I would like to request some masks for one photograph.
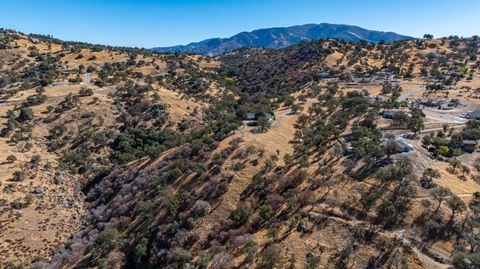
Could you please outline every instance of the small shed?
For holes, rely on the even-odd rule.
[[[475,151],[476,150],[477,142],[474,140],[463,140],[463,143],[465,152],[471,153]]]
[[[327,72],[320,72],[322,73],[318,73],[320,74],[318,75],[320,79],[326,79],[331,78],[331,74]]]
[[[405,140],[401,138],[395,140],[399,147],[399,151],[402,152],[408,152],[414,149],[412,145],[410,144]]]
[[[475,110],[477,111],[471,111],[467,112],[466,117],[466,119],[471,119],[480,120],[480,110]]]
[[[394,140],[382,139],[381,138],[381,143],[380,145],[385,148],[389,143],[390,141],[396,144],[398,152],[399,153],[407,153],[414,149],[412,145],[408,143],[409,142],[402,138],[398,138]]]
[[[255,120],[256,118],[256,117],[255,113],[247,113],[245,119],[248,120]]]
[[[380,112],[380,114],[383,118],[388,119],[393,119],[398,115],[403,112],[401,111],[382,111],[384,112]]]
[[[444,104],[444,100],[440,99],[424,99],[419,101],[420,104],[425,106],[428,107],[439,107]]]
[[[275,120],[275,114],[272,112],[258,113],[254,113],[250,112],[246,114],[244,120],[250,121],[254,121],[258,120],[259,117],[265,117],[270,120],[272,121]]]

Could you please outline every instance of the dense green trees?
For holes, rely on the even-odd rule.
[[[238,86],[241,91],[260,96],[266,93],[268,97],[281,96],[285,96],[293,90],[298,89],[310,82],[318,79],[318,70],[311,64],[306,64],[307,61],[314,62],[322,60],[334,51],[330,49],[321,47],[324,41],[315,41],[292,46],[280,51],[262,51],[243,49],[245,53],[231,54],[224,55],[221,59],[223,63],[220,73],[226,77],[235,77]]]

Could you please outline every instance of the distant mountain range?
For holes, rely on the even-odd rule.
[[[355,41],[364,40],[372,42],[378,42],[382,40],[388,42],[402,40],[414,39],[414,37],[406,36],[390,32],[385,32],[369,30],[355,26],[323,23],[321,24],[310,24],[288,27],[281,27],[255,30],[251,32],[243,32],[228,38],[214,38],[189,44],[169,47],[157,47],[151,49],[160,52],[180,52],[195,53],[207,55],[219,55],[237,49],[245,47],[274,48],[282,48],[305,41],[329,38],[340,39],[351,41]]]

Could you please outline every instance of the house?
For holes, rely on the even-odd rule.
[[[256,118],[256,117],[255,113],[247,113],[245,119],[246,120],[255,120]]]
[[[402,152],[408,152],[414,149],[412,145],[408,143],[405,139],[401,138],[395,140],[399,147],[399,151]]]
[[[250,121],[254,121],[258,120],[258,118],[262,116],[262,113],[257,113],[257,114],[249,112],[250,113],[247,113],[244,119],[245,120]],[[263,113],[263,117],[264,116],[271,121],[275,120],[275,114],[272,112],[267,112]]]
[[[476,150],[477,142],[474,140],[463,140],[463,143],[465,152],[471,153],[475,151]]]
[[[385,112],[381,112],[380,114],[383,118],[388,119],[393,119],[398,115],[403,112],[401,111],[383,111]]]
[[[395,111],[384,111],[386,112],[382,112],[381,115],[383,118],[388,119],[393,119],[397,114],[397,112]]]
[[[414,149],[412,145],[407,142],[408,141],[403,138],[398,138],[393,141],[393,142],[397,145],[398,153],[401,153],[408,152]],[[385,139],[381,139],[381,145],[382,147],[386,147],[391,140]]]
[[[441,110],[452,110],[453,108],[454,107],[449,105],[451,104],[446,105],[444,104],[439,107]]]
[[[425,106],[428,107],[440,107],[443,103],[444,105],[444,100],[436,99],[424,99],[419,101],[420,104]]]
[[[466,113],[466,119],[471,119],[480,120],[480,110],[475,110],[477,111],[470,111]]]
[[[327,79],[332,77],[330,73],[326,72],[320,72],[322,73],[318,73],[320,74],[318,75],[320,79]]]

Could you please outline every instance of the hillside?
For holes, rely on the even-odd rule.
[[[382,41],[389,42],[401,40],[414,39],[411,37],[405,36],[390,32],[384,32],[369,30],[355,26],[321,23],[323,24],[310,24],[288,27],[281,27],[255,30],[251,32],[243,32],[228,38],[215,38],[189,44],[184,46],[162,47],[153,48],[152,50],[162,52],[180,52],[201,54],[208,55],[219,55],[237,49],[245,47],[266,48],[273,48],[275,49],[284,48],[301,42],[322,39],[339,39],[349,41],[356,41],[363,40],[371,42],[378,42]]]
[[[48,36],[28,35],[0,29],[0,224],[0,268],[392,268],[477,268],[480,264],[478,233],[480,210],[480,152],[463,141],[480,141],[480,122],[464,118],[467,112],[480,110],[479,39],[404,40],[390,43],[352,42],[344,40],[322,40],[306,42],[280,49],[245,48],[214,57],[178,53],[172,54],[63,41]]]

